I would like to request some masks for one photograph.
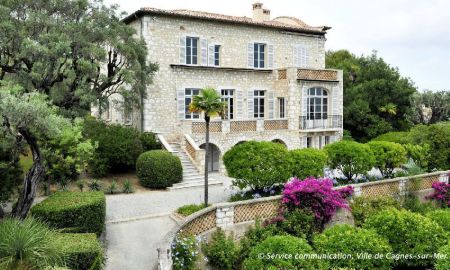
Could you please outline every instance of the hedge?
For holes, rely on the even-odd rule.
[[[63,229],[68,232],[73,232],[94,233],[98,235],[103,233],[106,213],[106,204],[104,192],[73,192],[63,191],[55,193],[40,203],[34,206],[31,210],[31,214],[37,218],[45,221],[52,227],[60,229]]]
[[[293,150],[289,151],[289,159],[290,157],[292,175],[300,179],[304,179],[310,176],[318,177],[323,175],[323,170],[326,165],[327,161],[327,157],[326,153],[322,150],[315,149],[311,148],[301,149]]]
[[[180,159],[176,156],[165,150],[153,150],[141,154],[137,160],[136,165],[136,172],[139,180],[142,186],[150,188],[165,188],[182,181],[182,165]]]
[[[75,270],[99,270],[103,269],[104,257],[103,250],[95,234],[89,233],[78,234],[70,233],[59,233],[55,235],[55,240],[62,250],[64,250],[66,267]]]

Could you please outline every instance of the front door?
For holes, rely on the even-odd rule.
[[[209,154],[208,167],[208,171],[211,172],[215,172],[219,171],[219,151],[216,146],[212,145],[210,145]]]

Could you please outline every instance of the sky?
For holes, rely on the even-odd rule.
[[[265,8],[270,9],[272,18],[279,16],[291,16],[299,18],[308,24],[314,26],[328,25],[333,28],[328,30],[326,48],[331,50],[346,49],[357,55],[367,55],[376,50],[379,56],[394,67],[398,67],[402,75],[411,78],[419,90],[429,89],[434,91],[450,89],[450,0],[312,0],[261,0]],[[120,10],[131,13],[142,7],[151,7],[165,9],[189,9],[231,15],[252,17],[252,3],[257,0],[229,0],[225,1],[209,0],[103,0],[107,4],[119,4]]]

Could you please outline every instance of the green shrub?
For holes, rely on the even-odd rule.
[[[205,208],[205,205],[203,204],[195,205],[197,204],[188,204],[190,205],[186,205],[179,207],[176,211],[177,213],[182,215],[184,216],[188,216]]]
[[[99,235],[103,232],[106,212],[106,204],[104,192],[57,192],[32,208],[31,212],[34,217],[44,220],[52,227],[60,229],[65,229],[71,232],[76,232],[95,233]]]
[[[134,189],[132,184],[130,180],[126,180],[123,184],[122,191],[127,194],[132,193],[134,193]]]
[[[450,233],[450,209],[440,209],[442,210],[437,210],[431,211],[426,214],[427,217],[434,221],[438,224],[446,231],[449,233]]]
[[[250,188],[258,191],[275,185],[284,183],[291,175],[289,169],[290,167],[287,148],[280,144],[271,142],[263,142],[249,141],[234,146],[224,154],[223,161],[229,176],[235,178],[232,184],[242,189]]]
[[[152,150],[157,150],[162,149],[161,143],[158,140],[156,136],[156,134],[149,132],[145,132],[140,135],[140,140],[142,144],[143,148],[143,151],[146,152]]]
[[[83,180],[78,180],[76,183],[77,186],[80,192],[83,192],[85,185],[85,181]]]
[[[48,267],[60,265],[64,263],[64,253],[54,242],[52,237],[55,232],[51,231],[45,224],[29,217],[23,220],[9,218],[5,219],[0,222],[0,269],[44,269]]]
[[[139,180],[142,186],[150,188],[165,188],[182,181],[182,165],[180,159],[176,156],[165,150],[153,150],[141,154],[138,159],[136,165],[136,172]]]
[[[202,250],[208,261],[208,264],[219,269],[228,270],[232,270],[236,259],[238,254],[238,250],[235,244],[232,236],[227,237],[221,228],[217,228],[217,230],[212,234],[211,239],[207,242],[202,243]]]
[[[195,263],[198,258],[197,242],[194,236],[185,236],[177,235],[174,240],[171,247],[172,251],[171,253],[172,255],[173,266],[172,266],[174,270],[195,270]]]
[[[100,181],[96,179],[93,179],[92,181],[88,183],[88,188],[89,186],[90,191],[101,191],[102,189],[102,185]]]
[[[353,269],[365,269],[369,270],[374,269],[391,269],[392,258],[369,259],[365,258],[358,258],[358,254],[369,254],[374,257],[378,254],[382,254],[385,255],[393,252],[387,240],[379,236],[375,231],[358,228],[345,224],[342,225],[337,225],[325,230],[322,234],[318,235],[314,238],[314,243],[317,253],[322,254],[335,254],[339,253],[348,254],[352,256],[351,258],[344,258],[332,259],[328,261],[334,267],[341,267]]]
[[[410,212],[406,210],[389,209],[382,211],[376,215],[369,217],[364,225],[364,228],[373,229],[381,236],[387,239],[392,248],[394,253],[399,254],[411,254],[416,257],[410,258],[401,257],[394,261],[394,266],[405,267],[425,267],[430,266],[434,263],[433,254],[438,251],[438,248],[447,242],[447,235],[443,228],[430,219],[418,214]],[[420,258],[425,254],[429,256],[426,258]]]
[[[427,168],[429,164],[430,154],[430,148],[428,144],[420,145],[416,145],[409,143],[408,143],[403,145],[403,146],[407,152],[407,154],[408,158],[412,159],[414,163],[418,166],[422,168]]]
[[[397,143],[402,144],[406,144],[411,142],[411,140],[409,132],[404,132],[398,131],[396,132],[390,132],[380,135],[372,140],[373,141],[385,141]]]
[[[348,180],[355,178],[359,175],[365,174],[366,172],[370,170],[375,163],[375,159],[373,154],[368,146],[366,145],[351,141],[339,141],[325,146],[325,150],[328,156],[328,161],[331,168],[340,170]]]
[[[321,260],[309,259],[299,259],[294,257],[304,254],[312,254],[313,250],[306,240],[301,238],[285,235],[287,236],[270,236],[260,243],[253,247],[248,257],[243,264],[243,269],[247,270],[276,269],[302,269],[306,270],[327,269]],[[284,258],[276,257],[272,258],[271,255],[292,256],[292,258]]]
[[[315,149],[311,148],[301,149],[293,150],[289,151],[289,156],[291,164],[291,176],[295,176],[300,179],[304,179],[310,176],[318,177],[323,175],[323,170],[326,165],[327,161],[327,157],[326,153],[322,150]]]
[[[450,244],[448,244],[443,246],[438,250],[438,254],[445,257],[442,258],[438,258],[436,261],[435,266],[435,270],[446,270],[450,269]]]
[[[362,226],[367,218],[374,215],[381,211],[389,208],[393,208],[400,209],[401,207],[400,202],[391,197],[377,197],[373,198],[367,197],[356,197],[350,205],[352,213],[356,226]]]
[[[108,194],[114,194],[118,192],[117,183],[114,179],[107,188],[105,192]]]
[[[425,214],[427,213],[438,209],[438,206],[433,203],[432,201],[428,201],[424,202],[420,201],[418,197],[413,195],[408,195],[403,199],[402,206],[402,207],[409,211],[421,214]]]
[[[129,171],[134,169],[137,157],[143,152],[143,148],[141,138],[141,133],[137,130],[133,128],[114,124],[108,125],[102,121],[96,120],[92,118],[87,118],[84,124],[83,135],[92,141],[98,143],[98,148],[95,150],[93,159],[89,163],[89,170],[97,177],[104,176],[110,172],[116,173]]]
[[[395,143],[391,142],[377,141],[372,141],[368,143],[368,144],[373,153],[375,157],[375,162],[374,166],[379,169],[383,176],[389,178],[393,176],[394,169],[399,167],[407,161],[406,155],[406,151],[402,145]]]
[[[71,269],[84,270],[99,270],[103,269],[104,257],[102,248],[95,234],[87,233],[78,234],[68,233],[63,233],[54,235],[54,240],[56,243],[65,254],[65,258],[66,266]]]
[[[304,209],[295,209],[284,212],[282,217],[276,217],[268,221],[268,222],[276,226],[276,234],[287,234],[305,239],[310,243],[312,243],[313,234],[320,231],[320,227],[317,223],[313,214],[310,210]]]

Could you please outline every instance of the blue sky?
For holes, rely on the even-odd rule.
[[[374,50],[390,64],[399,68],[402,75],[411,78],[419,89],[442,90],[450,88],[450,0],[429,0],[425,1],[411,0],[304,0],[263,0],[264,7],[270,9],[272,17],[287,15],[297,17],[312,25],[327,25],[332,27],[327,36],[327,49],[347,49],[356,54],[369,54]],[[226,1],[204,0],[104,0],[108,4],[118,4],[122,10],[130,13],[144,6],[166,9],[191,9],[240,16],[246,16],[251,17],[251,4],[257,0],[230,0]]]

